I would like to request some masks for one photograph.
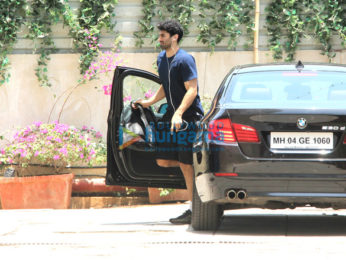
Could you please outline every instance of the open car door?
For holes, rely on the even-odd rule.
[[[149,140],[147,132],[144,128],[141,134],[130,121],[137,113],[141,113],[142,119],[147,121],[151,124],[153,120],[157,121],[164,114],[166,100],[164,99],[150,107],[143,115],[143,109],[132,109],[129,101],[134,101],[139,98],[144,98],[154,94],[160,88],[160,78],[154,74],[137,69],[124,67],[119,67],[114,71],[110,108],[108,118],[107,145],[107,166],[106,185],[113,185],[173,188],[186,188],[182,172],[179,167],[171,167],[167,168],[161,167],[156,164],[156,153],[154,143]],[[146,113],[155,118],[143,118]]]

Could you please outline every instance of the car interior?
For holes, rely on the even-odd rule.
[[[271,100],[272,98],[272,93],[270,88],[263,85],[253,84],[249,84],[244,86],[243,85],[241,93],[240,98],[244,100]]]
[[[346,100],[346,84],[340,83],[342,84],[336,85],[332,84],[329,88],[328,93],[328,100]]]

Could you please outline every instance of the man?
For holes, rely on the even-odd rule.
[[[157,92],[149,100],[139,100],[135,101],[144,107],[148,107],[166,97],[168,105],[168,109],[162,119],[163,126],[167,126],[159,130],[162,138],[160,140],[165,139],[165,142],[158,142],[158,151],[156,161],[159,166],[164,167],[180,167],[185,179],[190,201],[192,201],[194,175],[192,155],[192,147],[193,141],[189,138],[196,127],[192,125],[197,121],[201,119],[204,113],[198,93],[197,71],[194,58],[190,54],[179,48],[179,43],[182,39],[183,33],[182,27],[178,22],[170,20],[158,24],[159,34],[158,40],[163,51],[159,54],[157,61],[159,76],[162,84]],[[191,224],[191,202],[190,209],[179,217],[170,219],[170,222],[176,224]],[[171,136],[166,134],[170,132]]]

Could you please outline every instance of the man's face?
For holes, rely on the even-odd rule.
[[[170,36],[170,35],[167,31],[161,30],[159,33],[159,37],[158,39],[160,46],[162,50],[166,50],[170,48],[171,48],[173,39],[177,38],[175,37],[177,36]]]

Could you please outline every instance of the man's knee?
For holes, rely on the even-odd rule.
[[[156,162],[158,166],[163,167],[168,167],[168,163],[167,160],[157,159]]]
[[[156,162],[158,166],[163,167],[175,167],[180,166],[177,163],[171,160],[157,159]]]
[[[191,170],[192,169],[193,171],[193,165],[191,164],[187,164],[180,162],[179,161],[179,165],[181,169]]]

